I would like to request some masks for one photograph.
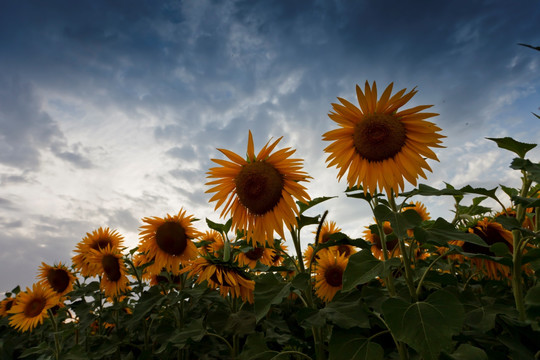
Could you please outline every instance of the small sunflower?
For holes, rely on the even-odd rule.
[[[325,221],[322,226],[321,229],[318,242],[321,244],[326,243],[331,235],[341,232],[341,228],[338,227],[334,221]],[[318,251],[336,251],[340,253],[344,253],[348,257],[356,252],[356,250],[353,246],[345,244],[333,246],[326,248],[324,248]],[[312,233],[316,234],[316,231]]]
[[[426,177],[423,169],[432,171],[424,158],[439,160],[430,147],[441,147],[441,140],[444,136],[436,132],[442,130],[434,124],[425,120],[439,114],[420,112],[432,106],[428,105],[419,106],[397,112],[399,108],[406,104],[418,91],[414,89],[407,93],[405,88],[391,96],[393,84],[389,85],[378,100],[376,82],[371,87],[366,80],[364,93],[357,84],[356,90],[359,108],[343,98],[338,98],[341,104],[332,104],[333,110],[328,116],[341,127],[323,134],[323,140],[333,142],[323,150],[330,155],[327,157],[328,167],[335,166],[339,169],[338,178],[339,181],[348,169],[347,182],[350,188],[363,184],[364,191],[372,194],[384,189],[388,195],[393,190],[396,194],[404,188],[404,178],[415,186],[418,176]]]
[[[504,228],[501,224],[493,221],[485,217],[484,219],[477,222],[477,224],[469,228],[468,232],[476,234],[486,242],[490,246],[498,243],[502,243],[506,244],[511,252],[513,251],[513,240],[512,233]],[[499,280],[505,278],[510,279],[510,268],[507,266],[488,259],[480,258],[467,258],[469,262],[490,279]],[[490,256],[496,256],[489,248],[466,242],[460,241],[455,241],[454,244],[461,246],[464,252],[478,254],[482,254]],[[465,261],[464,255],[451,255],[450,258],[454,258],[461,262]]]
[[[101,278],[101,288],[107,297],[115,298],[127,290],[129,286],[129,281],[126,275],[127,271],[126,267],[124,263],[122,254],[108,246],[104,249],[96,250],[92,250],[92,255],[90,260],[96,267]]]
[[[210,253],[214,254],[220,250],[224,247],[224,242],[221,234],[215,230],[211,230],[205,232],[199,239],[200,243],[202,244],[199,248],[199,253],[202,255],[206,255]]]
[[[225,297],[230,294],[233,298],[239,298],[253,304],[253,291],[256,283],[248,277],[242,270],[229,263],[214,262],[210,258],[204,257],[199,257],[180,271],[183,273],[188,272],[189,278],[197,276],[196,284],[206,281],[209,287],[213,289],[219,289],[221,295]]]
[[[343,254],[328,252],[324,252],[320,254],[316,269],[315,278],[315,285],[316,295],[325,302],[330,302],[338,291],[342,288],[343,280],[343,275],[349,259]]]
[[[61,262],[54,266],[48,265],[42,262],[42,264],[39,270],[38,279],[42,281],[44,284],[52,289],[58,297],[61,297],[73,290],[73,285],[76,279],[72,272],[68,270],[66,266],[61,264]]]
[[[5,297],[0,303],[0,317],[7,317],[8,315],[8,311],[11,310],[11,309],[15,302],[15,298],[11,297]]]
[[[90,233],[87,233],[85,237],[76,246],[75,253],[78,253],[71,259],[75,269],[79,270],[81,275],[85,277],[96,276],[97,274],[97,270],[94,266],[90,264],[88,258],[91,254],[91,250],[98,250],[103,249],[109,246],[114,250],[122,250],[123,238],[116,230],[100,227],[100,228]]]
[[[29,287],[25,292],[20,292],[17,296],[15,302],[7,313],[11,315],[9,322],[11,326],[22,332],[31,331],[39,324],[43,324],[43,319],[48,317],[47,310],[56,305],[58,301],[58,297],[55,295],[53,290],[45,286],[41,283],[34,283],[31,290]]]
[[[202,235],[191,225],[193,218],[191,215],[187,216],[185,210],[181,209],[178,214],[172,216],[167,214],[165,218],[154,217],[141,219],[148,225],[141,226],[139,251],[145,254],[148,259],[153,259],[154,263],[146,268],[150,274],[160,274],[163,269],[176,275],[180,272],[180,263],[186,262],[197,257],[198,251],[192,240]]]
[[[259,246],[251,249],[245,252],[239,251],[235,257],[235,261],[237,261],[240,266],[247,266],[252,269],[254,269],[258,262],[268,266],[272,266],[273,262],[273,258],[277,252],[273,249]]]
[[[247,239],[254,244],[260,243],[264,244],[267,239],[273,239],[276,231],[284,240],[283,224],[289,227],[297,225],[296,217],[299,211],[293,197],[303,202],[307,202],[310,198],[304,186],[299,183],[308,179],[308,175],[301,170],[302,160],[288,158],[296,151],[289,148],[282,149],[272,153],[281,138],[272,143],[268,142],[256,156],[255,154],[252,134],[250,130],[247,151],[247,160],[231,151],[223,149],[217,149],[231,160],[211,159],[221,167],[210,168],[207,174],[209,179],[217,179],[206,183],[212,187],[206,193],[215,193],[209,201],[217,201],[215,209],[224,206],[220,217],[232,216],[232,230],[246,230]]]
[[[368,241],[372,244],[371,249],[372,253],[374,257],[380,260],[384,260],[384,256],[383,249],[381,241],[376,225],[370,225],[363,233],[364,239]],[[400,254],[397,239],[395,239],[386,242],[387,254],[387,258],[395,257]],[[383,230],[386,236],[390,234],[394,231],[391,227],[390,222],[386,221],[383,224]]]
[[[283,262],[285,258],[284,256],[288,251],[288,247],[280,242],[275,240],[274,244],[274,248],[275,252],[271,259],[272,261],[272,265],[275,266],[280,266]]]

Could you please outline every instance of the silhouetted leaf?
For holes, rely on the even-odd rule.
[[[516,140],[510,137],[506,137],[502,138],[486,138],[493,141],[497,143],[498,147],[511,151],[517,154],[520,158],[524,158],[527,152],[532,149],[536,147],[536,144],[523,143]]]

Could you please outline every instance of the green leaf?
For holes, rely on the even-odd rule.
[[[231,227],[232,223],[232,218],[230,219],[224,224],[214,222],[207,218],[206,217],[206,221],[209,228],[219,232],[222,233],[228,233]]]
[[[449,359],[458,360],[488,360],[488,357],[484,350],[469,344],[461,344],[455,352],[448,356]]]
[[[539,207],[540,205],[540,199],[536,198],[532,198],[517,196],[516,196],[511,199],[513,200],[515,204],[520,204],[528,208]]]
[[[511,198],[515,196],[518,196],[519,192],[519,190],[514,188],[508,187],[503,185],[499,185],[502,190]]]
[[[307,204],[299,201],[297,201],[300,210],[300,214],[301,214],[312,207],[318,204],[333,198],[336,198],[336,196],[331,196],[333,197],[318,197],[309,201]]]
[[[474,234],[457,230],[453,225],[442,218],[438,218],[435,222],[424,228],[416,228],[414,231],[415,237],[419,242],[424,243],[425,242],[441,246],[447,246],[448,241],[459,240],[486,247],[488,246],[482,238]]]
[[[366,283],[378,277],[385,277],[392,268],[396,268],[401,264],[401,260],[398,258],[392,258],[386,261],[380,261],[374,257],[369,249],[365,249],[350,256],[347,266],[343,275],[343,292],[350,291],[358,285]]]
[[[496,195],[496,193],[497,187],[492,189],[478,188],[474,188],[469,185],[466,186],[460,189],[463,193],[467,193],[474,194],[483,195],[489,197],[493,199],[498,199]]]
[[[497,143],[498,147],[511,151],[517,154],[520,158],[524,158],[526,153],[530,150],[536,147],[536,144],[523,143],[516,140],[510,137],[506,137],[502,138],[485,138],[491,140]]]
[[[415,195],[428,196],[440,196],[445,195],[458,196],[462,196],[463,192],[454,188],[448,183],[446,188],[440,190],[424,184],[419,184],[417,189],[414,189],[408,192],[401,193],[400,196],[403,197],[410,197]]]
[[[368,315],[364,310],[361,304],[361,300],[359,292],[352,292],[348,293],[338,293],[331,302],[319,311],[331,322],[339,327],[339,328],[348,329],[355,327],[366,328],[370,328],[370,323]]]
[[[291,283],[285,282],[277,277],[278,275],[270,273],[265,273],[256,279],[254,293],[254,311],[257,323],[266,315],[273,304],[279,304],[289,295],[291,287]]]
[[[305,226],[318,224],[320,220],[320,215],[319,215],[312,217],[306,216],[301,214],[299,217],[298,222],[298,228],[300,229],[304,227]]]
[[[390,298],[381,305],[384,317],[396,339],[406,343],[418,352],[426,360],[434,360],[438,359],[440,352],[451,347],[452,343],[452,336],[460,332],[465,318],[463,306],[452,292],[444,290],[438,290],[430,295],[425,301],[410,303],[398,298]]]
[[[536,163],[532,163],[531,161],[527,159],[515,158],[512,162],[510,167],[513,169],[518,170],[522,170],[526,171],[529,175],[530,179],[531,179],[537,182],[540,182],[540,164]]]
[[[398,237],[405,238],[408,229],[412,229],[422,223],[422,219],[420,215],[415,210],[411,209],[405,211],[401,213],[396,213],[387,207],[383,205],[377,205],[374,210],[374,214],[377,219],[381,223],[384,221],[389,221],[394,232]]]
[[[530,288],[527,293],[524,299],[525,304],[529,306],[536,306],[540,307],[540,285],[537,285],[537,286]]]
[[[298,273],[291,282],[293,287],[300,290],[305,291],[307,291],[309,287],[309,281],[311,281],[311,277],[309,274],[305,273]]]
[[[339,328],[335,328],[332,333],[329,345],[329,360],[382,360],[384,355],[384,351],[381,345],[371,341],[358,331],[344,330]]]
[[[255,316],[251,311],[242,310],[237,312],[230,315],[227,321],[227,326],[224,330],[231,334],[242,335],[246,335],[255,332],[256,321]]]
[[[512,230],[521,228],[521,226],[515,217],[508,216],[504,215],[500,215],[495,218],[494,221],[502,225],[505,229],[510,231]]]
[[[243,351],[239,354],[239,360],[266,360],[270,359],[274,357],[273,353],[275,354],[276,352],[270,352],[265,340],[264,335],[258,331],[247,336],[245,344],[243,347]]]

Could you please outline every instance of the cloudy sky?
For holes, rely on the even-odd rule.
[[[211,158],[221,158],[218,147],[245,154],[249,128],[253,133],[257,151],[271,138],[284,137],[280,145],[297,148],[296,156],[305,159],[305,169],[313,178],[308,187],[311,197],[330,195],[338,197],[314,208],[313,215],[329,209],[329,220],[334,220],[351,236],[358,237],[372,218],[366,203],[344,197],[345,183],[336,181],[336,168],[326,169],[321,134],[336,127],[327,115],[338,96],[355,101],[355,84],[376,80],[380,89],[394,81],[394,89],[418,87],[419,92],[408,105],[433,104],[433,111],[441,114],[434,120],[443,130],[445,148],[436,150],[441,163],[430,162],[434,172],[421,182],[440,188],[446,181],[457,187],[466,185],[494,187],[500,184],[517,185],[520,178],[507,167],[513,156],[484,138],[510,136],[525,142],[539,142],[540,122],[530,112],[540,113],[540,52],[516,44],[540,45],[540,5],[537,0],[509,1],[277,1],[0,1],[0,292],[33,284],[40,263],[69,262],[75,245],[86,234],[102,226],[119,230],[130,247],[136,246],[142,217],[176,213],[182,207],[201,220],[197,228],[206,230],[205,217],[219,222],[219,215],[208,202],[205,173],[212,165]],[[424,200],[433,216],[451,217],[450,202],[436,198]],[[540,154],[536,148],[529,156],[537,162]],[[314,229],[306,229],[306,242]]]

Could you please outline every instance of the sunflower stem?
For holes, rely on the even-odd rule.
[[[386,235],[384,231],[384,222],[382,225],[379,220],[375,216],[375,219],[378,231],[382,249],[384,262],[388,260],[388,252],[386,244]],[[393,282],[393,278],[392,274],[386,275],[385,282],[388,290],[391,296],[394,297],[396,296],[396,292],[395,287]],[[373,205],[370,201],[369,204],[373,213],[375,208],[378,204],[377,198],[373,198]]]
[[[519,314],[519,320],[523,322],[526,318],[523,291],[522,266],[522,256],[523,254],[521,250],[522,244],[522,235],[519,229],[512,230],[513,242],[513,252],[512,256],[513,260],[512,269],[512,277],[511,275],[513,293],[516,307]],[[523,197],[527,196],[530,187],[532,182],[528,177],[526,172],[522,171],[523,176],[522,179],[522,187],[520,191],[520,196]],[[517,204],[516,217],[518,223],[522,225],[525,215],[525,207],[521,204]]]
[[[58,336],[58,325],[51,309],[48,309],[47,311],[53,327],[54,333],[54,340],[55,346],[54,350],[55,354],[55,359],[58,360],[60,359],[60,342]]]
[[[397,230],[397,237],[400,250],[402,256],[401,258],[404,266],[405,274],[405,278],[410,295],[413,300],[417,302],[418,298],[417,293],[414,287],[414,284],[410,259],[406,248],[404,239],[399,229],[395,229]],[[388,198],[391,209],[396,216],[398,213],[398,209],[396,205],[395,199],[395,195],[392,189]]]

